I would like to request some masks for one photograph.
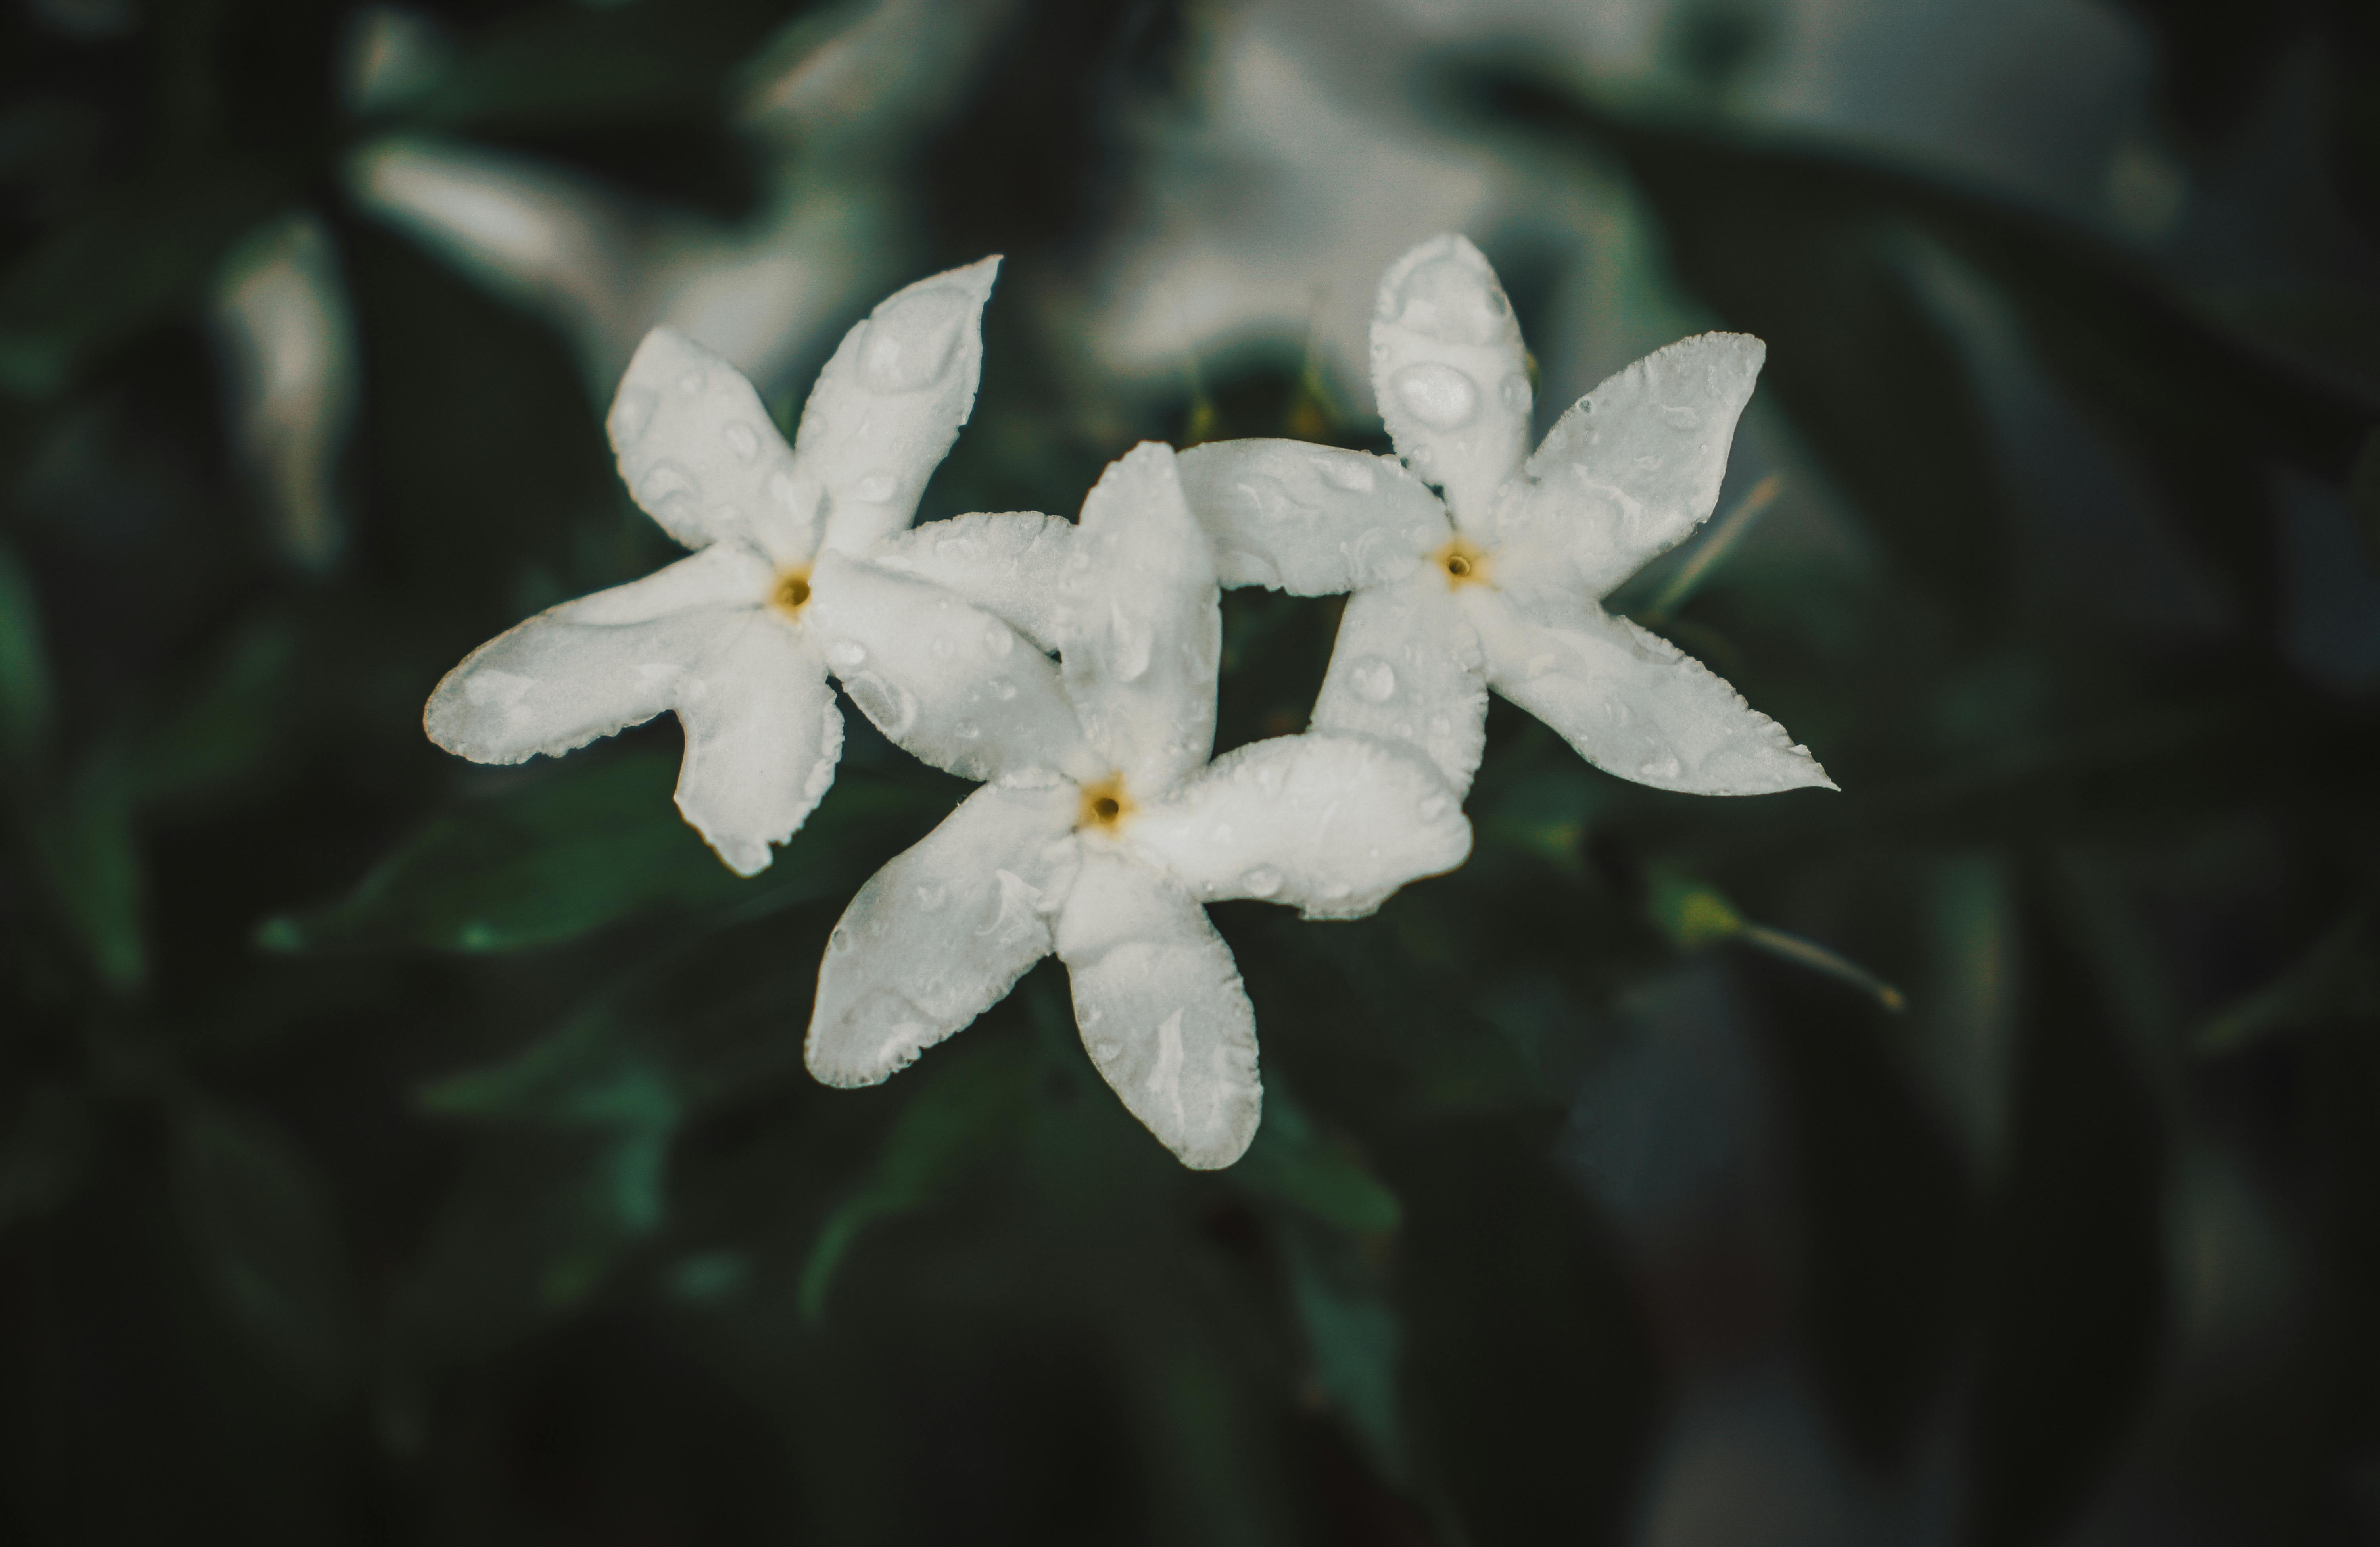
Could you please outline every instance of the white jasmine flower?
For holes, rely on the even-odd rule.
[[[770,864],[770,845],[790,838],[832,783],[843,731],[813,616],[832,554],[862,552],[909,523],[925,483],[970,413],[980,371],[980,316],[999,263],[992,258],[908,286],[851,330],[817,381],[789,450],[747,381],[722,359],[669,328],[649,333],[623,377],[607,425],[622,475],[638,504],[693,554],[648,578],[549,609],[478,649],[441,682],[427,704],[425,728],[439,746],[477,761],[504,763],[564,752],[672,710],[685,727],[686,751],[675,798],[681,811],[734,871],[749,876]]]
[[[1212,535],[1223,583],[1269,585],[1302,594],[1351,591],[1313,728],[1388,737],[1420,748],[1461,793],[1480,761],[1488,687],[1544,720],[1585,758],[1614,774],[1666,789],[1739,796],[1832,784],[1808,752],[1701,664],[1597,603],[1621,581],[1708,518],[1718,495],[1733,429],[1766,355],[1751,335],[1709,333],[1662,348],[1615,375],[1570,409],[1529,455],[1531,393],[1518,325],[1488,261],[1463,237],[1445,234],[1410,250],[1383,275],[1372,326],[1373,380],[1383,417],[1402,461],[1282,440],[1220,442],[1184,453],[1180,471],[1193,508]]]
[[[822,558],[812,625],[853,699],[888,736],[929,762],[987,783],[922,842],[881,869],[856,897],[831,936],[808,1039],[808,1065],[821,1081],[845,1087],[879,1082],[997,1003],[1033,964],[1052,951],[1067,964],[1078,1025],[1093,1061],[1133,1114],[1189,1166],[1229,1165],[1254,1138],[1260,1108],[1253,1008],[1202,902],[1250,896],[1296,906],[1311,917],[1359,917],[1409,880],[1459,865],[1471,843],[1459,806],[1423,759],[1369,737],[1308,734],[1256,743],[1210,761],[1220,640],[1219,591],[1206,538],[1187,510],[1169,448],[1147,444],[1110,468],[1086,502],[1079,529],[1045,517],[968,518],[937,538],[976,543],[971,553],[895,545],[957,570],[1047,578],[1047,587],[1006,603],[1062,649],[1055,665],[997,615],[872,559]],[[1064,528],[1064,562],[1046,567],[1007,561]]]

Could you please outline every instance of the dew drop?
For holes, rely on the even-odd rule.
[[[1502,403],[1508,411],[1517,414],[1527,412],[1531,406],[1531,390],[1525,376],[1516,372],[1506,375],[1500,384],[1499,391]]]
[[[1375,658],[1358,664],[1351,670],[1350,680],[1356,690],[1363,698],[1376,703],[1384,702],[1395,695],[1398,680],[1392,666],[1386,661]]]
[[[987,625],[983,632],[983,647],[986,652],[994,659],[1005,659],[1013,651],[1015,638],[1009,629],[995,622]],[[1009,692],[1003,697],[1013,697],[1014,688],[1012,683]]]
[[[981,733],[979,726],[972,720],[960,720],[953,725],[953,733],[960,740],[968,741],[979,739]]]
[[[1376,487],[1376,476],[1368,459],[1330,457],[1319,460],[1318,467],[1323,481],[1340,489],[1354,493],[1368,493]]]
[[[1458,370],[1439,362],[1422,362],[1406,367],[1393,379],[1397,395],[1407,409],[1427,426],[1441,431],[1453,431],[1470,422],[1477,414],[1479,392],[1470,378]]]
[[[1475,346],[1491,345],[1506,335],[1511,325],[1510,305],[1493,276],[1463,257],[1451,252],[1417,265],[1401,279],[1392,300],[1393,315],[1402,326],[1441,342]]]
[[[920,885],[916,890],[916,899],[920,908],[927,911],[938,910],[944,906],[948,897],[948,888],[942,885]]]
[[[1417,811],[1419,818],[1425,822],[1433,821],[1445,811],[1449,803],[1444,797],[1433,795],[1426,798],[1418,803]]]
[[[847,955],[856,948],[856,942],[848,927],[838,924],[831,932],[828,944],[830,954]]]
[[[1664,421],[1672,428],[1682,431],[1691,431],[1700,426],[1700,414],[1695,408],[1686,406],[1664,406],[1659,410]]]
[[[655,396],[650,389],[631,388],[620,392],[610,416],[609,427],[616,444],[633,442],[642,437],[650,423],[657,403]]]
[[[1013,700],[1016,696],[1018,690],[1014,681],[1005,677],[999,677],[992,680],[990,685],[990,690],[995,698],[1003,701]]]
[[[868,321],[858,348],[861,383],[868,391],[889,395],[914,392],[929,386],[942,376],[953,355],[962,322],[972,309],[970,298],[952,286],[938,286],[895,296],[880,306]]]
[[[1335,901],[1343,899],[1352,894],[1353,886],[1343,882],[1333,882],[1324,886],[1321,891],[1321,895],[1325,901]]]
[[[707,374],[703,369],[698,366],[690,368],[679,376],[676,383],[677,388],[682,395],[690,396],[699,392],[706,383]]]
[[[1525,675],[1530,679],[1538,678],[1553,671],[1558,664],[1558,658],[1552,652],[1532,655],[1526,663]]]
[[[856,640],[844,640],[832,644],[825,652],[828,664],[839,671],[850,671],[863,664],[868,657],[865,648]]]
[[[759,447],[759,436],[747,425],[738,422],[727,424],[723,435],[730,447],[739,459],[748,462],[757,457]]]
[[[871,673],[861,673],[844,677],[844,689],[866,715],[889,737],[896,739],[909,730],[917,718],[917,705],[915,697]]]
[[[1241,879],[1241,885],[1250,895],[1259,898],[1268,898],[1279,893],[1283,883],[1283,879],[1280,871],[1269,866],[1258,866],[1245,872]]]
[[[895,493],[896,481],[888,472],[878,471],[868,474],[857,481],[855,491],[858,498],[868,503],[880,504],[891,500]]]
[[[946,636],[937,636],[929,646],[932,656],[939,661],[948,661],[954,657],[956,651],[955,642]]]

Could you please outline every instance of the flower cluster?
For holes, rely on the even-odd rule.
[[[1667,789],[1741,795],[1829,783],[1809,754],[1696,661],[1598,604],[1614,585],[1707,518],[1765,350],[1753,337],[1711,333],[1660,350],[1596,389],[1528,451],[1531,395],[1520,334],[1495,274],[1470,242],[1442,235],[1406,253],[1383,277],[1373,329],[1373,378],[1395,458],[1274,439],[1136,448],[1107,469],[1075,521],[1034,513],[974,514],[911,528],[918,495],[972,408],[995,258],[909,286],[851,331],[818,380],[789,448],[734,368],[671,330],[655,329],[628,365],[607,427],[634,499],[693,554],[641,580],[555,607],[481,646],[436,688],[424,718],[438,745],[483,762],[560,753],[672,710],[686,732],[678,808],[735,871],[757,873],[832,785],[843,732],[830,677],[892,743],[982,787],[861,888],[830,937],[807,1041],[811,1072],[840,1087],[879,1082],[1000,1001],[1034,963],[1054,952],[1066,965],[1084,1044],[1125,1106],[1189,1166],[1229,1165],[1253,1139],[1261,1105],[1253,1008],[1203,903],[1257,897],[1328,920],[1366,915],[1405,883],[1460,866],[1472,842],[1460,805],[1479,762],[1488,688],[1541,718],[1597,766]],[[1310,729],[1213,756],[1222,587],[1350,596]]]

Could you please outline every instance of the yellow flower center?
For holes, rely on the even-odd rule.
[[[771,596],[771,603],[790,617],[796,617],[811,597],[811,589],[807,566],[782,571]]]
[[[1450,590],[1466,585],[1489,583],[1489,554],[1458,535],[1433,556],[1432,562],[1444,572]]]
[[[1108,778],[1080,786],[1077,829],[1095,829],[1114,833],[1135,808],[1123,790],[1121,774],[1111,774]]]

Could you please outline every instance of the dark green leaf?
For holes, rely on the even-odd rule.
[[[2376,572],[2380,572],[2380,428],[2366,433],[2350,476],[2350,491],[2365,562]]]
[[[100,981],[118,993],[137,990],[147,977],[148,956],[141,919],[143,874],[127,770],[114,754],[104,747],[87,758],[71,781],[36,815],[32,841],[61,918]]]
[[[407,838],[342,903],[267,922],[260,941],[274,950],[415,947],[478,953],[513,952],[565,941],[641,913],[733,903],[765,908],[815,899],[851,887],[921,824],[930,799],[912,788],[853,778],[841,781],[761,878],[745,881],[728,871],[681,820],[672,801],[677,759],[673,753],[638,753],[571,761],[499,797],[464,804]]]
[[[1247,1153],[1225,1174],[1239,1186],[1292,1204],[1322,1222],[1356,1236],[1378,1236],[1393,1234],[1402,1220],[1399,1201],[1352,1148],[1326,1139],[1276,1080],[1268,1080],[1262,1124]]]
[[[52,707],[52,689],[41,610],[32,581],[11,547],[0,543],[0,755],[13,770],[23,771],[32,766],[46,740]]]
[[[1278,1232],[1290,1281],[1291,1298],[1305,1335],[1317,1385],[1385,1480],[1402,1483],[1407,1472],[1407,1453],[1398,1401],[1402,1334],[1383,1273],[1345,1242],[1325,1241],[1305,1227],[1292,1224]]]
[[[861,1233],[875,1221],[920,1209],[941,1195],[1018,1136],[1029,1101],[1032,1071],[1028,1047],[1014,1039],[980,1039],[935,1059],[923,1074],[910,1077],[917,1086],[884,1140],[868,1181],[827,1215],[804,1264],[798,1291],[802,1315],[813,1324],[822,1318],[834,1274]]]
[[[192,1099],[177,1107],[172,1129],[171,1173],[176,1207],[185,1235],[220,1304],[241,1327],[319,1389],[334,1389],[350,1375],[354,1358],[353,1291],[329,1188],[307,1153],[275,1125],[258,1114]]]
[[[2358,911],[2328,930],[2274,981],[2207,1018],[2196,1030],[2193,1041],[2201,1054],[2224,1054],[2252,1043],[2277,1032],[2340,1017],[2380,1017],[2380,944],[2369,915]]]
[[[251,771],[268,754],[289,712],[299,648],[298,632],[284,619],[269,615],[257,619],[230,642],[200,679],[193,695],[140,740],[132,763],[136,801],[173,801],[227,785]]]

